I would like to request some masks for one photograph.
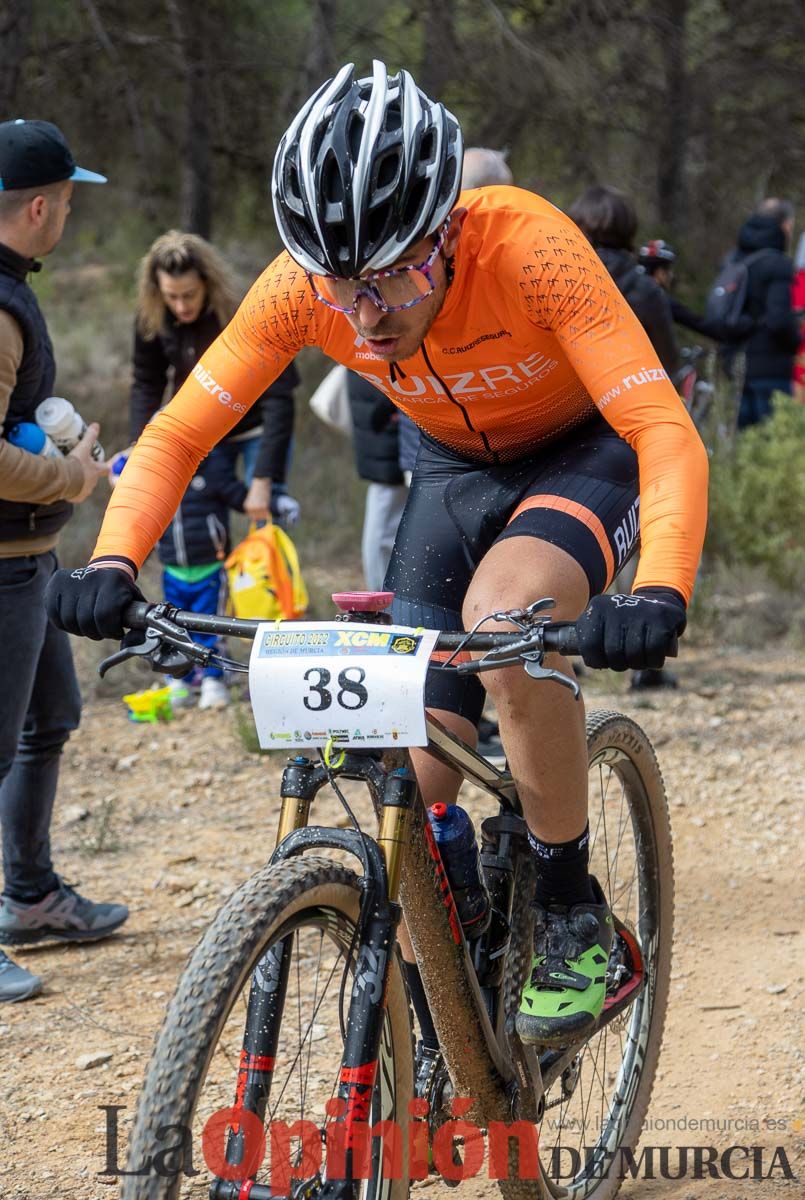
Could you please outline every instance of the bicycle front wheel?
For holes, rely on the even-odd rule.
[[[611,1200],[618,1191],[640,1137],[651,1094],[660,1050],[668,996],[673,932],[673,862],[670,824],[662,777],[649,739],[634,721],[617,713],[600,711],[588,716],[590,870],[598,879],[613,911],[616,933],[607,971],[607,1001],[597,1031],[552,1069],[552,1055],[541,1056],[546,1083],[545,1110],[539,1135],[541,1175],[532,1194],[540,1200],[563,1196],[577,1200]],[[530,923],[523,921],[513,931],[510,987],[507,996],[508,1012],[519,1007],[519,992],[530,965]],[[522,885],[518,912],[528,910]],[[534,880],[526,868],[522,878]]]
[[[261,1162],[241,1173],[278,1196],[299,1190],[314,1198],[321,1183],[320,1160],[325,1142],[326,1104],[338,1094],[344,1027],[354,965],[362,883],[356,874],[332,860],[309,857],[264,867],[231,895],[194,951],[169,1007],[148,1068],[129,1143],[128,1170],[141,1172],[124,1178],[121,1200],[207,1200],[213,1179],[228,1178],[224,1158],[236,1163],[232,1139],[240,1136],[254,1145],[254,1122],[261,1123],[268,1142]],[[397,954],[391,960],[377,1073],[364,1121],[391,1121],[404,1130],[413,1087],[412,1029],[408,999]],[[383,1155],[382,1138],[373,1138],[369,1177],[355,1190],[362,1200],[400,1200],[408,1194],[408,1179],[396,1178],[391,1155]],[[246,1025],[270,1053],[249,1053]],[[244,1096],[255,1098],[244,1109],[260,1115],[242,1120]],[[239,1149],[243,1163],[248,1156],[243,1141]],[[270,1134],[282,1129],[281,1142]]]

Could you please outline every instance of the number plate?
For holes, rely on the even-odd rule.
[[[295,622],[280,624],[261,624],[252,649],[249,671],[250,696],[260,745],[263,749],[323,747],[330,741],[344,747],[426,746],[424,687],[430,656],[438,636],[437,631],[420,631],[400,626],[377,626],[353,623]]]

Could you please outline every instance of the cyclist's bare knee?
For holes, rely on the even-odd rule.
[[[463,605],[463,617],[466,628],[470,628],[482,617],[491,612],[525,606],[545,596],[553,597],[556,602],[551,614],[557,619],[575,619],[587,605],[589,590],[586,574],[576,560],[559,547],[529,537],[514,537],[495,544],[481,562],[474,576]],[[489,628],[504,629],[501,624],[489,623]]]

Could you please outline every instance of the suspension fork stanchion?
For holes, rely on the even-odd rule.
[[[326,771],[303,755],[297,755],[289,760],[283,773],[280,792],[282,802],[277,831],[276,843],[277,847],[288,834],[307,825],[311,803],[316,794],[327,780]]]
[[[383,856],[386,878],[381,893],[373,887],[366,913],[362,917],[362,932],[349,1006],[347,1030],[338,1089],[335,1122],[343,1124],[344,1169],[342,1180],[329,1175],[322,1189],[322,1196],[334,1199],[354,1196],[354,1182],[367,1177],[372,1165],[371,1105],[377,1074],[380,1045],[385,1014],[385,997],[395,944],[395,933],[401,917],[401,909],[396,900],[404,852],[408,841],[411,813],[417,794],[416,780],[409,768],[399,768],[387,776],[383,790],[377,844]],[[397,1111],[390,1150],[392,1173],[407,1171],[407,1112]]]
[[[239,1061],[234,1109],[236,1113],[244,1111],[255,1114],[263,1123],[269,1097],[291,961],[291,937],[271,947],[255,967],[250,986],[243,1040]],[[282,805],[278,826],[277,845],[290,833],[307,825],[312,800],[327,778],[326,773],[304,756],[298,755],[289,760],[282,777],[281,791]],[[235,1117],[227,1137],[225,1157],[227,1163],[238,1166],[242,1160],[245,1135]]]
[[[398,895],[403,856],[410,837],[411,814],[417,793],[416,781],[410,768],[402,767],[395,770],[388,776],[382,798],[377,842],[383,854],[386,868],[388,895],[390,900],[396,902]]]

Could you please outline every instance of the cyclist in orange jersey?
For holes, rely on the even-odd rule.
[[[398,622],[450,629],[466,628],[494,610],[524,606],[540,595],[556,597],[555,616],[576,620],[581,651],[588,665],[621,670],[660,666],[683,631],[705,529],[707,458],[701,441],[645,334],[590,245],[570,220],[544,199],[508,186],[460,193],[462,134],[454,115],[422,93],[405,70],[391,78],[377,61],[369,78],[357,79],[350,64],[319,89],[295,118],[278,147],[273,172],[274,209],[286,250],[260,275],[233,320],[203,356],[177,395],[145,430],[115,490],[89,567],[55,576],[48,600],[52,620],[71,632],[97,638],[122,635],[121,613],[139,593],[134,579],[202,459],[303,346],[313,345],[366,377],[419,425],[424,437],[387,579]],[[483,675],[498,709],[502,740],[518,787],[538,867],[534,960],[516,1024],[522,1040],[559,1045],[590,1033],[604,1004],[604,970],[612,939],[612,918],[601,889],[589,872],[584,709],[558,684],[535,687],[523,671]],[[480,682],[434,671],[425,700],[447,726],[474,745],[483,696]],[[414,751],[415,768],[426,804],[456,796],[456,776],[424,751]],[[604,596],[608,583],[638,545],[642,554],[632,596]],[[436,1038],[413,960],[407,969],[427,1054],[437,1054]]]

